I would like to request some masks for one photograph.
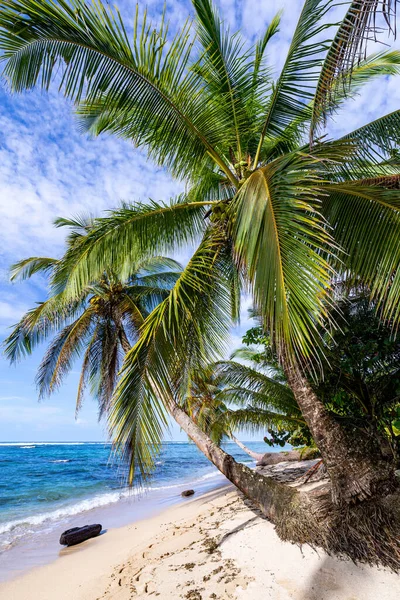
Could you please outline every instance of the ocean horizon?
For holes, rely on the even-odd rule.
[[[111,444],[103,442],[0,442],[0,580],[4,580],[16,573],[49,561],[57,556],[61,548],[58,542],[59,535],[67,528],[100,521],[104,528],[115,527],[151,516],[167,506],[182,501],[181,493],[184,489],[192,488],[199,494],[228,483],[226,479],[191,442],[171,441],[163,443],[152,478],[144,489],[137,486],[130,488],[125,483],[123,467],[113,456]],[[252,466],[256,463],[231,441],[223,445],[239,461]],[[271,450],[264,442],[247,442],[248,447],[257,452],[266,452]]]

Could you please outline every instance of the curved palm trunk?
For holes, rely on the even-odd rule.
[[[200,450],[219,470],[222,474],[259,507],[263,514],[274,520],[277,515],[277,511],[283,510],[283,504],[292,502],[297,494],[295,490],[270,478],[261,476],[248,467],[238,462],[213,442],[177,404],[171,402],[168,407],[170,414]]]
[[[400,569],[400,556],[398,544],[399,525],[398,510],[398,496],[388,496],[371,505],[335,507],[331,501],[329,491],[326,486],[307,493],[303,493],[289,486],[259,474],[236,461],[213,442],[192,420],[180,407],[171,402],[168,408],[171,415],[208,459],[269,518],[273,521],[280,538],[302,545],[306,543],[324,548],[329,554],[336,553],[350,557],[353,561],[362,561],[381,564],[395,570]]]
[[[257,461],[261,460],[263,458],[264,454],[257,453],[253,451],[246,446],[232,434],[230,434],[230,437],[234,443],[238,446],[246,453],[252,458]]]
[[[287,379],[321,454],[332,484],[332,499],[335,504],[348,503],[365,500],[374,496],[382,496],[394,490],[396,486],[393,462],[383,457],[377,440],[360,433],[358,429],[348,432],[336,421],[313,391],[308,381],[298,367],[283,364]]]

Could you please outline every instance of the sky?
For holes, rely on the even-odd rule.
[[[63,249],[63,230],[53,228],[52,221],[59,216],[67,217],[89,212],[97,216],[125,201],[144,200],[150,197],[156,200],[166,200],[183,190],[183,184],[149,162],[143,152],[136,149],[129,142],[106,136],[93,139],[80,133],[70,103],[58,94],[55,87],[48,93],[34,91],[20,95],[11,95],[3,84],[0,90],[0,338],[4,338],[26,310],[46,298],[46,281],[39,277],[28,282],[13,284],[9,283],[9,268],[12,263],[29,256],[60,256]],[[12,367],[0,356],[0,441],[97,441],[106,439],[105,425],[97,422],[97,407],[88,397],[79,417],[75,420],[75,396],[79,374],[78,362],[62,388],[50,398],[38,403],[34,380],[36,371],[45,347],[41,346],[29,359]],[[225,20],[233,30],[239,28],[250,43],[263,34],[268,23],[279,9],[284,8],[281,31],[271,44],[268,56],[271,66],[277,71],[282,65],[304,0],[265,0],[261,2],[222,0],[217,3]],[[347,102],[328,129],[331,135],[341,135],[400,107],[400,78],[384,78],[370,83],[354,101]],[[179,27],[193,11],[189,1],[167,0],[167,14],[173,27]],[[240,327],[232,332],[231,350],[240,345],[241,336],[251,324],[246,314],[251,302],[244,300]],[[133,17],[135,3],[128,0],[115,1],[128,23]],[[158,19],[164,2],[151,0],[146,3],[152,16]],[[173,425],[167,439],[186,440],[186,435]],[[400,47],[399,42],[390,41],[391,47]],[[343,7],[335,10],[338,16]]]

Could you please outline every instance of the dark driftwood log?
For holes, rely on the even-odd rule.
[[[186,497],[194,495],[194,490],[186,490],[181,493],[181,496]]]
[[[60,544],[70,546],[78,544],[88,539],[95,537],[99,535],[102,529],[102,524],[94,524],[92,525],[88,525],[81,527],[77,527],[67,530],[61,534],[60,540]]]

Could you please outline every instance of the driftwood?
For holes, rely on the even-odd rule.
[[[265,453],[261,459],[257,462],[257,466],[265,466],[274,465],[282,462],[293,461],[311,460],[318,457],[318,452],[312,449],[310,450],[305,450],[301,452],[298,450],[294,450],[283,452],[273,452]]]
[[[102,529],[102,524],[93,524],[81,527],[77,527],[67,530],[61,534],[60,540],[60,544],[70,546],[78,544],[88,539],[95,537],[99,535]]]
[[[314,481],[316,480],[312,478],[312,471],[314,468],[317,472],[316,466],[321,462],[319,458],[314,460],[294,461],[283,461],[276,464],[264,466],[258,466],[255,471],[266,477],[272,478],[274,480],[283,483],[303,483],[304,478],[310,474],[310,478]]]

